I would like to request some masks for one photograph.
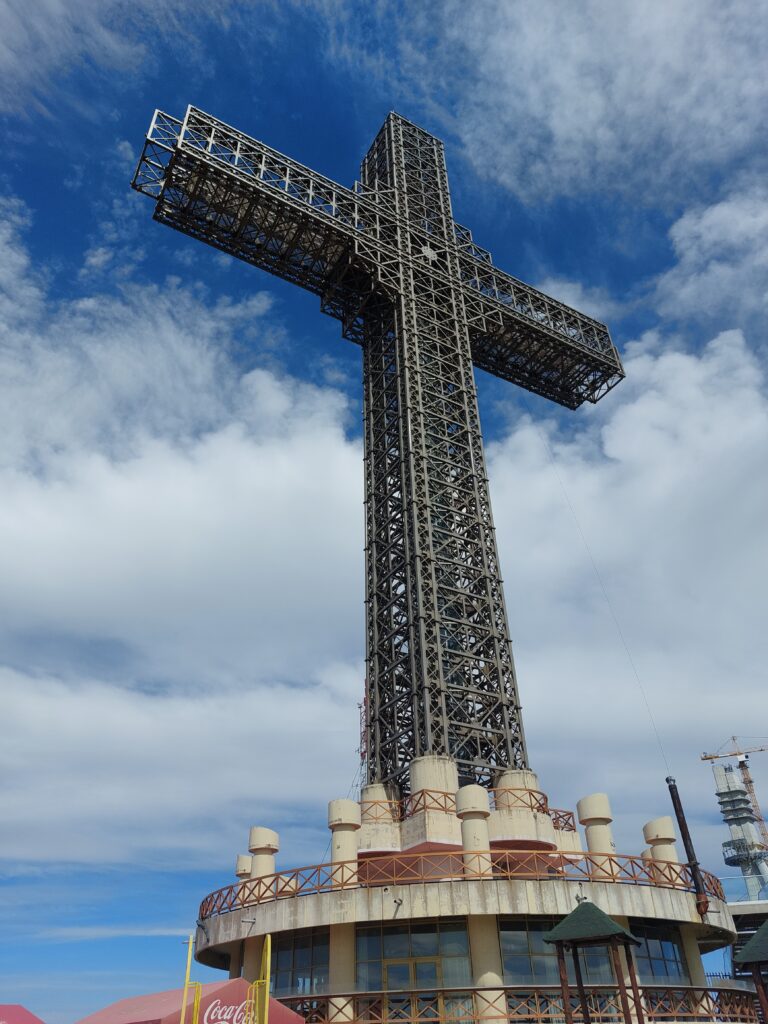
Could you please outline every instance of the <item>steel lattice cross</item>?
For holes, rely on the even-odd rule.
[[[156,200],[154,218],[320,295],[322,310],[341,321],[344,336],[362,345],[364,366],[367,606],[367,779],[407,792],[409,762],[423,754],[448,754],[456,760],[462,779],[489,785],[504,767],[528,767],[491,511],[472,364],[572,409],[600,398],[624,376],[607,328],[494,268],[489,253],[475,245],[470,232],[453,221],[442,142],[399,115],[390,113],[362,163],[361,181],[347,189],[191,106],[182,121],[156,111],[132,185]]]

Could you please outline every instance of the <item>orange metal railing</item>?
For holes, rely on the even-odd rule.
[[[564,1019],[563,998],[559,987],[530,987],[520,986],[501,990],[477,989],[443,989],[439,991],[409,991],[324,995],[280,998],[281,1002],[303,1016],[311,1024],[330,1024],[332,1019],[338,1020],[339,1007],[345,1011],[343,1019],[362,1024],[380,1024],[390,1021],[406,1024],[469,1024],[494,1020],[538,1024],[562,1024]],[[642,1012],[650,1024],[669,1024],[680,1021],[726,1024],[759,1024],[754,996],[750,993],[727,989],[682,988],[641,988]],[[588,1015],[595,1024],[614,1024],[624,1019],[618,988],[608,986],[590,986],[586,990]],[[577,994],[572,992],[570,1002],[574,1022],[584,1022],[584,1016]]]
[[[456,813],[456,795],[445,791],[422,789],[400,800],[361,800],[361,818],[364,823],[401,822],[422,811],[437,811],[445,813]],[[546,794],[536,791],[523,789],[502,788],[489,791],[492,809],[520,808],[550,815],[555,828],[564,831],[576,831],[574,815],[571,811],[549,808]]]
[[[671,862],[647,861],[641,857],[612,854],[493,850],[472,852],[389,853],[353,861],[315,865],[242,881],[213,892],[204,899],[200,908],[200,917],[205,918],[284,898],[314,893],[371,886],[410,884],[442,880],[467,880],[491,877],[514,880],[557,880],[644,885],[693,891],[694,885],[689,866]],[[725,898],[719,879],[703,871],[707,894],[721,900]]]

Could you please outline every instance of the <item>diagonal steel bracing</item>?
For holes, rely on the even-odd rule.
[[[132,185],[156,200],[154,218],[320,295],[322,310],[341,321],[344,336],[362,345],[364,366],[368,703],[367,724],[368,777],[406,792],[411,759],[427,753],[452,755],[465,779],[490,784],[501,768],[528,766],[482,447],[473,366],[477,366],[570,408],[598,400],[624,376],[607,328],[492,267],[491,259],[453,219],[442,142],[405,119],[390,113],[363,162],[360,182],[349,190],[190,106],[183,122],[156,111]]]

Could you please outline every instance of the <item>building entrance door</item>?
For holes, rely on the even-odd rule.
[[[383,979],[386,992],[385,1020],[394,1021],[439,1019],[442,1015],[441,1006],[442,998],[439,991],[442,986],[440,961],[435,958],[386,959],[383,963]]]

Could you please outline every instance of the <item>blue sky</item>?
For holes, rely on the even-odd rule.
[[[323,859],[325,802],[353,785],[363,673],[360,354],[319,311],[316,299],[151,222],[151,204],[127,188],[154,107],[179,116],[190,102],[348,185],[387,111],[394,108],[444,138],[456,214],[502,268],[607,321],[625,357],[628,379],[598,406],[568,415],[486,376],[478,380],[500,550],[533,766],[556,807],[603,788],[612,796],[618,850],[637,853],[644,821],[668,811],[661,759],[635,675],[636,668],[690,814],[704,865],[723,873],[710,772],[697,758],[730,735],[768,735],[765,702],[768,469],[765,324],[768,260],[764,141],[766,18],[758,2],[630,0],[524,3],[230,3],[0,2],[0,100],[5,156],[0,178],[0,679],[3,694],[0,1002],[23,1002],[52,1024],[70,1022],[121,996],[176,984],[200,898],[229,881],[252,823],[278,828],[286,867]],[[754,777],[768,795],[768,765],[755,756]]]

